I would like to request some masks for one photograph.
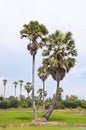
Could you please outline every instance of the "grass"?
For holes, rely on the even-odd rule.
[[[86,128],[81,127],[77,128],[78,127],[74,127],[66,126],[68,127],[64,126],[32,126],[28,127],[22,127],[24,128],[20,127],[8,128],[1,128],[0,130],[86,130]]]
[[[19,111],[21,112],[13,111],[14,112],[7,111],[9,112],[5,111],[7,112],[3,111],[5,112],[0,112],[0,126],[3,126],[1,127],[6,126],[10,124],[14,124],[15,125],[16,124],[29,123],[31,122],[33,117],[33,113],[31,112],[23,112]]]
[[[51,116],[49,120],[50,121],[55,121],[59,123],[62,123],[63,125],[63,126],[30,126],[27,124],[30,124],[33,119],[33,113],[30,109],[30,111],[27,110],[26,112],[25,110],[21,111],[22,110],[18,111],[20,110],[12,111],[7,111],[3,110],[5,111],[0,111],[0,128],[1,126],[0,130],[25,130],[23,129],[28,130],[49,130],[47,129],[52,130],[86,130],[86,127],[77,127],[73,125],[77,124],[79,125],[81,124],[86,125],[86,110],[84,111],[79,111],[81,110],[75,111],[76,110],[71,111],[67,110],[63,111],[54,111]],[[39,112],[39,116],[42,116],[43,114],[43,112]],[[68,124],[68,126],[64,126],[64,124],[64,123]],[[23,126],[23,124],[28,125],[29,126]],[[7,127],[10,126],[12,127]]]
[[[54,112],[50,118],[50,121],[56,121],[61,122],[65,122],[69,124],[86,124],[86,115],[84,115],[73,113],[72,114],[70,113]]]

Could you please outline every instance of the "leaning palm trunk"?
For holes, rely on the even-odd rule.
[[[32,100],[33,104],[32,102],[33,106],[34,118],[36,119],[38,117],[37,114],[35,103],[34,88],[34,77],[35,65],[35,55],[34,53],[33,57],[32,70]]]
[[[57,87],[55,96],[53,96],[53,100],[52,104],[49,109],[45,114],[44,116],[43,114],[43,119],[44,117],[47,121],[48,120],[56,105],[58,97],[58,93],[59,85],[59,81],[57,81]]]

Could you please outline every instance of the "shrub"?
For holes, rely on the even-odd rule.
[[[86,100],[82,100],[81,103],[81,108],[86,108]]]
[[[50,102],[46,101],[45,102],[45,109],[49,109],[49,108],[51,104]]]
[[[58,101],[56,105],[55,109],[64,109],[65,107],[62,101]]]
[[[63,101],[64,107],[67,108],[76,108],[80,106],[81,104],[81,102],[80,101],[76,101],[67,100]]]
[[[19,101],[17,99],[13,99],[9,101],[10,107],[12,107],[17,108],[19,105]]]
[[[1,109],[5,109],[9,108],[9,102],[7,101],[0,101],[0,107]]]

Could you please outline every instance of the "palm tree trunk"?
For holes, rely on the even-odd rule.
[[[16,86],[15,88],[15,99],[16,97]]]
[[[48,120],[54,109],[56,105],[58,97],[58,93],[59,85],[59,81],[57,81],[57,87],[55,97],[54,95],[52,104],[49,109],[45,114],[44,116],[43,114],[43,119],[44,117],[47,121]]]
[[[20,86],[20,97],[22,94],[22,86]]]
[[[44,96],[45,86],[45,81],[43,81],[43,110],[45,110],[44,100]]]
[[[35,53],[33,56],[33,60],[32,63],[33,61],[32,66],[32,97],[33,107],[34,117],[35,119],[38,118],[36,108],[35,102],[34,89],[34,76],[35,72],[34,74],[35,70]]]
[[[5,99],[5,94],[6,88],[4,84],[4,86],[4,97]]]

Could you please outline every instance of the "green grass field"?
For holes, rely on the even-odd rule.
[[[74,127],[66,126],[68,127],[64,126],[38,126],[40,127],[36,126],[29,126],[27,127],[22,127],[24,128],[20,127],[8,128],[1,128],[0,130],[86,130],[86,128],[80,127]]]
[[[61,126],[29,126],[29,125],[33,119],[33,112],[29,110],[27,112],[26,110],[18,111],[20,110],[12,111],[13,110],[9,111],[9,110],[7,111],[3,110],[5,111],[0,111],[0,130],[25,130],[23,129],[28,130],[86,130],[86,110],[82,111],[74,111],[76,110],[70,111],[67,110],[63,111],[54,111],[49,120],[50,122],[55,121],[62,124]],[[39,116],[42,116],[43,112],[39,112]],[[66,124],[65,123],[69,125],[67,126],[63,125]],[[77,126],[73,126],[75,125],[77,124]]]

